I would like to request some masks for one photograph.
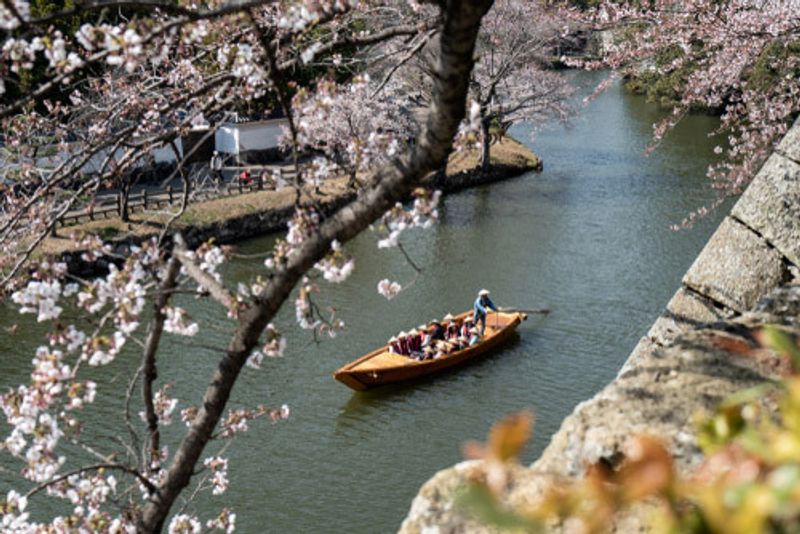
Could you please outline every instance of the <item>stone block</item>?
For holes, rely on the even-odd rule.
[[[685,332],[704,324],[715,322],[730,316],[732,312],[729,310],[717,308],[713,304],[682,287],[675,294],[668,304],[665,312],[657,318],[646,335],[642,337],[631,353],[617,376],[621,377],[641,366],[650,364],[659,357],[657,352],[661,347],[670,345],[676,337]]]
[[[778,154],[773,154],[767,161],[734,207],[731,214],[746,225],[759,233],[793,263],[800,266],[800,165]]]
[[[782,256],[755,233],[740,223],[730,218],[726,218],[701,252],[684,277],[683,283],[696,292],[739,312],[744,312],[753,306],[760,297],[780,284],[785,274],[785,267]]]
[[[620,378],[635,372],[640,367],[647,364],[657,357],[656,352],[660,347],[648,336],[643,336],[640,340],[626,360],[622,367],[618,373],[616,378]]]
[[[732,314],[731,310],[722,309],[715,306],[710,302],[682,287],[675,294],[667,305],[667,310],[665,315],[670,317],[682,331],[688,330],[703,324],[714,322],[730,317]]]
[[[800,119],[798,119],[793,126],[784,137],[778,147],[778,151],[797,162],[800,162]]]

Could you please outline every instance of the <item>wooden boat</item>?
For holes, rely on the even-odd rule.
[[[527,318],[526,314],[517,312],[490,312],[487,316],[486,328],[482,341],[477,344],[436,359],[419,361],[409,357],[389,352],[388,345],[381,347],[342,367],[333,373],[333,377],[354,390],[360,391],[387,384],[407,381],[442,371],[475,359],[489,352],[509,339],[519,324]],[[469,311],[458,315],[455,319],[460,321],[473,312]]]

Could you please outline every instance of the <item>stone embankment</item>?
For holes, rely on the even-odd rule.
[[[686,475],[703,461],[695,438],[693,416],[701,410],[712,411],[725,398],[734,392],[777,378],[788,370],[787,364],[768,351],[755,349],[752,331],[765,324],[781,324],[800,333],[800,272],[800,123],[798,119],[686,273],[681,286],[646,335],[634,349],[616,378],[594,397],[578,405],[555,434],[539,459],[528,468],[518,468],[507,497],[511,504],[534,503],[550,483],[582,476],[587,466],[601,461],[614,468],[624,457],[624,444],[631,435],[646,433],[662,437],[674,456],[678,469]],[[489,530],[473,523],[452,507],[452,494],[478,466],[473,462],[465,462],[436,475],[422,487],[400,529],[402,533],[484,532]],[[646,511],[639,509],[617,518],[615,530],[622,532],[647,530]]]
[[[281,191],[264,191],[196,203],[189,206],[183,216],[173,224],[174,229],[181,232],[191,247],[213,238],[217,243],[227,243],[271,233],[284,228],[294,212],[295,194],[293,189],[286,188]],[[98,233],[113,245],[115,257],[126,257],[130,247],[158,235],[168,214],[148,212],[132,215],[132,223],[122,223],[119,219],[100,220],[59,229],[60,237],[46,239],[42,252],[49,257],[57,256],[66,262],[71,273],[84,277],[95,276],[107,270],[109,260],[86,263],[81,258],[83,251],[75,249],[73,236],[88,233]],[[423,184],[449,193],[518,176],[527,172],[542,170],[542,161],[525,146],[510,137],[506,137],[491,147],[492,164],[487,174],[480,171],[477,150],[454,154],[449,161],[446,173],[442,176],[432,175],[424,180]],[[325,182],[318,193],[303,194],[301,202],[314,204],[325,217],[355,198],[355,193],[346,187],[346,178]]]

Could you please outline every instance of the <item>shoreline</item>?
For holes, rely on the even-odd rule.
[[[227,244],[276,232],[285,228],[294,211],[295,189],[285,188],[279,191],[261,191],[214,199],[190,204],[180,219],[173,223],[174,232],[180,231],[191,248],[213,238],[217,244]],[[112,259],[103,258],[89,264],[81,259],[84,250],[73,248],[78,236],[95,233],[113,246],[115,255],[125,257],[131,248],[159,234],[170,215],[165,210],[148,212],[131,214],[131,223],[124,223],[117,218],[92,221],[59,228],[59,237],[48,237],[44,241],[37,259],[56,258],[66,263],[71,274],[87,278],[97,276],[107,271]],[[542,170],[542,160],[527,147],[509,135],[491,147],[491,167],[485,175],[480,170],[478,150],[451,154],[447,168],[447,173],[443,178],[431,175],[422,180],[421,185],[441,190],[446,195],[466,189],[516,177],[529,172]],[[356,192],[346,189],[347,178],[336,178],[322,184],[318,193],[303,192],[304,204],[317,204],[323,218],[355,199]]]

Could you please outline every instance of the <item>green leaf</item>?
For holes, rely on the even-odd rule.
[[[762,333],[764,343],[768,348],[786,355],[790,357],[792,364],[793,371],[800,371],[800,348],[790,336],[776,326],[768,325],[763,328]]]
[[[536,533],[544,531],[543,525],[538,521],[518,514],[502,506],[485,485],[473,483],[462,490],[456,497],[456,506],[485,524],[503,530],[522,530]]]

